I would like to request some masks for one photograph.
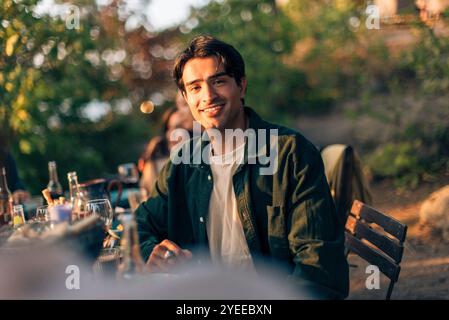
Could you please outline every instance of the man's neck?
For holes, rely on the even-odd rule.
[[[244,112],[243,121],[243,125],[239,126],[234,130],[239,130],[232,136],[226,137],[225,130],[227,129],[220,130],[221,140],[214,139],[216,138],[211,136],[212,154],[215,155],[222,155],[226,153],[234,150],[245,142],[244,136],[244,132],[245,132],[249,125],[249,119]]]

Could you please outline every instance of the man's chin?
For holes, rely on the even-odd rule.
[[[224,126],[222,122],[217,119],[211,119],[209,118],[204,121],[203,127],[207,130],[214,129],[219,130],[223,130],[224,128]]]

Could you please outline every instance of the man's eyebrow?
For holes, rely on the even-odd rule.
[[[217,73],[207,78],[207,80],[208,80],[220,77],[225,75],[229,75],[225,72],[220,72],[218,73]],[[201,80],[202,79],[198,79],[190,81],[185,84],[187,86],[189,86],[197,82],[200,82]]]

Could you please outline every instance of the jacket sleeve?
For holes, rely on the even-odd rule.
[[[168,179],[173,168],[171,162],[167,161],[160,174],[150,194],[149,198],[136,209],[135,214],[137,224],[138,234],[141,252],[144,261],[147,261],[155,245],[159,243],[167,237],[167,202],[169,189],[168,186]]]
[[[287,227],[289,247],[295,267],[291,276],[293,281],[298,282],[302,287],[306,287],[318,298],[344,298],[348,295],[349,285],[348,265],[344,252],[344,226],[342,221],[338,218],[325,176],[323,163],[319,152],[312,144],[303,138],[296,138],[294,150],[291,154],[293,165],[290,173],[291,193],[289,197],[289,208],[287,208]]]

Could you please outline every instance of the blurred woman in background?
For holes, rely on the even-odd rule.
[[[148,196],[151,191],[155,183],[159,173],[167,160],[168,160],[172,149],[179,141],[171,141],[170,136],[174,129],[183,128],[191,132],[193,124],[193,119],[188,109],[172,107],[165,111],[162,117],[163,126],[162,127],[161,134],[151,139],[148,143],[138,162],[138,169],[142,174],[140,182],[140,187]]]

